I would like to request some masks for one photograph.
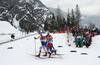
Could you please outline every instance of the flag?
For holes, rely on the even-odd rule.
[[[74,28],[70,28],[71,33],[72,31],[72,29]]]
[[[67,41],[69,44],[69,39]]]
[[[70,24],[72,24],[71,20],[70,22],[69,20]]]
[[[73,27],[71,28],[73,28],[77,27],[75,26]]]
[[[67,30],[65,29],[69,26],[65,25],[64,30]]]

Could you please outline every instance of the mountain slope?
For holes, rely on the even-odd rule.
[[[19,27],[23,28],[21,29],[26,29],[24,28],[28,29],[33,27],[34,29],[38,29],[42,27],[41,23],[42,24],[43,24],[46,17],[50,18],[48,17],[53,16],[50,14],[52,14],[45,5],[43,5],[41,1],[37,0],[1,0],[0,5],[0,20],[7,21],[8,21],[13,25],[18,28]]]

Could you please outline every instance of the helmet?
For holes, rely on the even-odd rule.
[[[49,35],[49,34],[50,33],[46,34]]]

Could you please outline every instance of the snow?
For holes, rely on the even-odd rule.
[[[9,22],[5,21],[0,21],[0,33],[12,33],[19,32],[12,26],[11,25]],[[6,28],[6,26],[7,26],[7,27]]]
[[[16,16],[17,16],[16,14],[13,20],[14,21],[13,24],[15,27],[19,28],[19,21],[16,20]]]
[[[6,41],[11,40],[11,34],[14,34],[15,36],[15,38],[20,38],[21,37],[28,36],[26,34],[21,32],[17,29],[14,28],[9,22],[5,21],[0,21],[0,43]],[[28,34],[28,35],[33,34],[37,34],[37,32],[32,33]]]
[[[100,39],[100,35],[93,37],[92,45],[88,48],[85,47],[85,46],[81,48],[77,48],[75,47],[75,43],[73,42],[74,38],[70,35],[70,38],[69,38],[71,46],[68,46],[69,43],[67,41],[67,33],[58,33],[54,34],[50,33],[53,37],[53,42],[54,46],[57,50],[58,55],[59,54],[63,54],[65,55],[60,55],[64,58],[62,59],[57,59],[53,58],[41,59],[36,58],[33,56],[26,54],[27,53],[33,54],[34,56],[35,52],[35,47],[36,49],[36,51],[39,51],[39,48],[41,44],[40,45],[40,41],[39,39],[35,40],[34,41],[34,37],[38,37],[39,35],[40,34],[29,36],[31,37],[28,37],[18,40],[4,44],[0,45],[0,65],[41,65],[39,64],[46,65],[100,65],[100,58],[97,57],[100,56],[100,49],[99,51],[100,47],[99,41]],[[78,52],[69,52],[72,50],[76,50]],[[87,53],[87,55],[81,55],[81,53]],[[6,49],[9,47],[13,47],[13,49]],[[63,46],[59,48],[58,46],[60,46],[58,45]],[[5,31],[8,30],[7,28]],[[40,54],[43,55],[43,54],[44,53]],[[1,24],[0,27],[1,29]],[[45,35],[47,34],[42,34]],[[36,48],[35,46],[36,43]],[[38,54],[37,52],[35,53]]]

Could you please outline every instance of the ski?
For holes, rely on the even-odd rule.
[[[39,58],[42,59],[53,58],[58,59],[62,59],[62,57],[46,57],[42,56],[44,57],[39,57],[36,55],[31,54],[27,53],[26,54]]]
[[[42,57],[39,57],[36,55],[31,54],[27,53],[26,54],[36,57],[42,59],[46,59]]]
[[[60,59],[63,59],[63,57],[61,56],[57,56],[59,57],[47,57],[49,58],[53,58],[58,59],[56,58]]]
[[[51,55],[65,55],[67,54],[63,54],[55,53],[57,54],[52,53]],[[39,51],[35,51],[38,53],[39,53]],[[40,52],[43,53],[47,53],[45,52]]]
[[[66,55],[64,54],[51,54],[54,55]]]

